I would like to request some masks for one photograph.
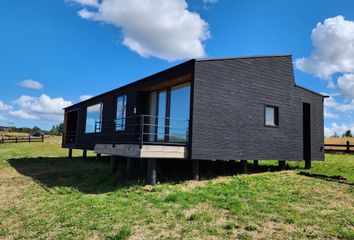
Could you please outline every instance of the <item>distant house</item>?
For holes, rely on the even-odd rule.
[[[223,160],[240,159],[244,165],[246,160],[279,160],[282,165],[285,160],[305,161],[309,168],[312,160],[324,160],[323,141],[323,100],[325,96],[296,85],[293,72],[292,57],[288,55],[266,56],[237,57],[227,58],[193,59],[158,73],[76,104],[65,109],[64,133],[62,147],[72,149],[94,150],[98,154],[109,154],[113,156],[127,157],[131,161],[147,158],[149,165],[149,176],[154,176],[156,158],[173,158],[193,160],[194,177],[198,177],[199,160]]]

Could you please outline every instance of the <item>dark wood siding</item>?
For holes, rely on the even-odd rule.
[[[324,159],[321,149],[323,142],[323,97],[295,86],[291,56],[279,56],[275,57],[262,57],[216,60],[196,61],[194,83],[192,144],[191,155],[192,159],[252,159],[303,160],[302,115],[302,102],[311,102],[312,150],[312,158],[318,160]],[[264,127],[264,108],[266,104],[279,107],[279,127]]]
[[[115,133],[115,126],[113,122],[116,116],[116,105],[117,97],[121,95],[127,95],[127,116],[146,114],[145,110],[146,108],[146,95],[147,91],[151,91],[151,86],[158,85],[164,82],[172,81],[177,78],[184,77],[184,80],[187,77],[191,78],[193,73],[194,61],[189,61],[169,69],[132,83],[82,102],[69,107],[64,110],[68,112],[72,109],[79,109],[78,120],[78,125],[77,140],[76,144],[69,145],[63,142],[62,146],[66,148],[83,149],[93,150],[95,143],[114,143],[125,142],[125,143],[137,140],[138,135],[120,135]],[[101,133],[95,133],[85,134],[86,109],[88,106],[96,104],[101,102],[103,103],[103,111],[102,116],[103,124]],[[136,108],[136,112],[134,115],[134,108]],[[127,124],[130,122],[127,119]]]

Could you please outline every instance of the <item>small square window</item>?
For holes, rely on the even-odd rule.
[[[265,108],[265,126],[270,126],[274,127],[279,125],[279,111],[278,107],[274,106],[266,105]]]

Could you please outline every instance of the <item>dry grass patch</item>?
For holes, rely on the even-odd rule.
[[[80,151],[74,151],[74,159],[66,159],[67,151],[60,149],[60,138],[54,138],[42,143],[31,144],[25,143],[0,145],[0,239],[237,239],[354,239],[354,204],[353,185],[349,184],[354,181],[354,156],[344,155],[326,155],[326,162],[315,162],[310,172],[331,175],[341,175],[347,178],[348,184],[307,176],[300,175],[297,169],[280,172],[269,172],[247,175],[223,176],[208,180],[177,183],[165,182],[154,187],[142,186],[140,182],[127,182],[122,168],[117,174],[111,175],[108,162],[94,160],[94,157],[82,160]]]

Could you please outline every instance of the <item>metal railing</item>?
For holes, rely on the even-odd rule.
[[[95,143],[109,143],[113,144],[124,143],[130,143],[139,144],[141,148],[143,144],[178,145],[187,145],[189,138],[189,120],[181,118],[162,117],[150,115],[135,115],[122,118],[120,118],[95,122]]]

